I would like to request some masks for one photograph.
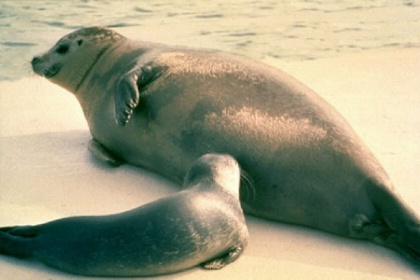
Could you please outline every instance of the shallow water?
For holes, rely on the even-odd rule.
[[[0,1],[0,80],[9,80],[31,75],[29,62],[34,55],[46,51],[62,36],[78,28],[95,25],[100,25],[115,28],[119,31],[128,33],[137,39],[180,45],[217,49],[240,54],[263,61],[268,60],[295,61],[330,57],[349,52],[390,47],[420,46],[420,1],[359,0],[339,1],[332,0],[326,1],[253,1],[249,0],[221,1],[164,0],[154,1],[58,1],[32,0]]]

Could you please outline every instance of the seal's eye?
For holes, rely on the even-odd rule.
[[[83,41],[82,39],[81,39],[77,41],[78,46],[82,45]]]
[[[69,48],[69,46],[67,45],[62,45],[58,47],[56,51],[58,54],[66,54],[68,52]]]

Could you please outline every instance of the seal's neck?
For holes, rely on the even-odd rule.
[[[87,77],[91,71],[107,50],[110,47],[105,47],[107,48],[104,48],[93,57],[91,57],[90,66],[91,67],[89,67],[80,73],[79,79],[76,79],[79,81],[75,88],[74,92],[77,94],[78,93],[81,86],[86,80]]]
[[[62,67],[61,71],[55,76],[51,78],[51,81],[65,88],[76,95],[77,95],[79,90],[81,86],[85,81],[91,70],[100,59],[109,47],[110,46],[105,46],[102,48],[92,47],[84,50],[83,56],[78,56],[71,60],[67,61],[65,67]]]

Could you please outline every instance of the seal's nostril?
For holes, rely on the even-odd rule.
[[[40,60],[40,57],[37,56],[33,58],[31,62],[32,65],[34,65],[40,62],[41,58]]]

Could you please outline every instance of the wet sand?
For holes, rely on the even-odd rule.
[[[87,152],[87,143],[90,137],[81,111],[74,96],[40,78],[31,77],[16,81],[0,83],[0,110],[2,114],[0,121],[0,226],[40,223],[70,215],[108,214],[126,210],[176,191],[177,187],[155,175],[134,167],[125,165],[117,169],[112,169],[95,162]],[[365,141],[386,168],[403,198],[420,214],[420,182],[420,79],[420,49],[416,48],[365,51],[334,58],[302,62],[280,63],[276,60],[268,61],[296,77],[320,94],[343,114]],[[161,278],[163,279],[418,279],[420,273],[406,260],[392,251],[366,242],[341,238],[330,234],[295,226],[281,224],[248,217],[247,221],[251,236],[250,245],[239,260],[219,271],[205,271],[198,268]],[[62,273],[35,263],[0,256],[0,279],[74,279],[78,277]]]

